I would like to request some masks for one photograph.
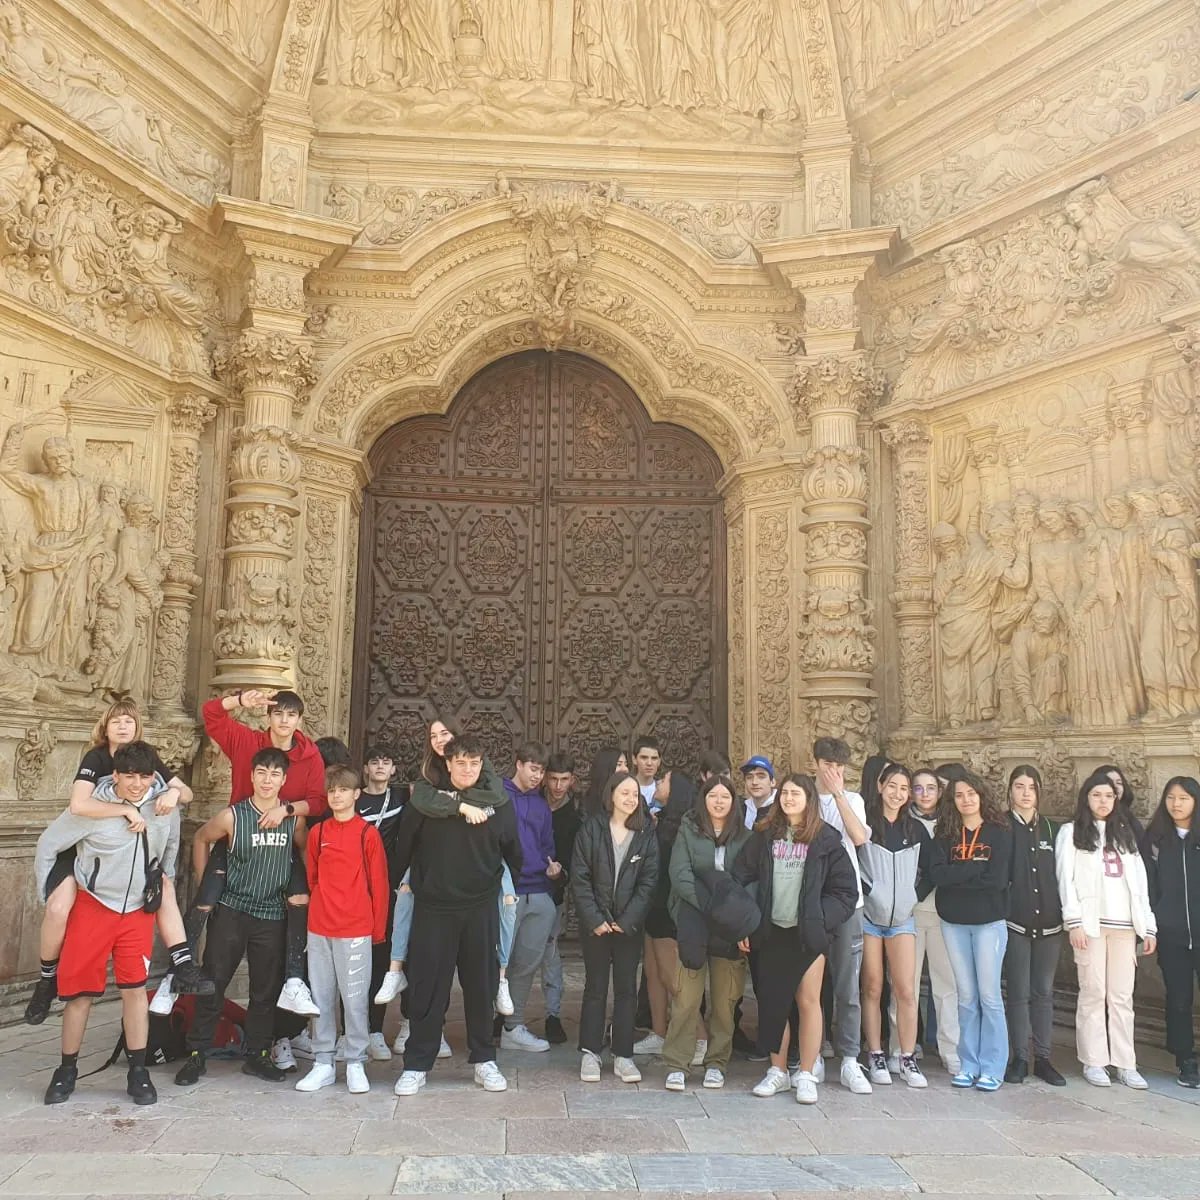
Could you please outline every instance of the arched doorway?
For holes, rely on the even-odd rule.
[[[716,455],[695,435],[677,426],[652,423],[632,390],[612,372],[579,355],[529,352],[499,361],[468,382],[445,415],[411,418],[383,434],[371,453],[373,479],[366,492],[361,534],[352,730],[356,745],[378,737],[395,745],[405,771],[415,772],[423,750],[425,725],[436,715],[456,718],[482,737],[499,768],[510,766],[514,744],[529,736],[575,752],[584,770],[599,746],[649,732],[659,737],[667,763],[690,769],[701,751],[726,739],[725,540]]]

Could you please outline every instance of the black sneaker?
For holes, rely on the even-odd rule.
[[[287,1072],[274,1065],[269,1050],[253,1054],[248,1054],[243,1064],[242,1073],[254,1076],[269,1082],[281,1082],[287,1080]]]
[[[215,982],[202,973],[198,965],[192,960],[173,969],[172,991],[180,995],[188,994],[206,996],[215,994]]]
[[[1056,1069],[1048,1058],[1036,1058],[1034,1068],[1034,1075],[1039,1079],[1052,1086],[1059,1087],[1066,1087],[1066,1078]]]
[[[562,1025],[560,1018],[556,1016],[547,1016],[544,1025],[544,1039],[552,1044],[564,1044],[567,1040],[567,1035]]]
[[[1179,1069],[1178,1084],[1183,1087],[1193,1089],[1200,1088],[1200,1065],[1196,1058],[1189,1058],[1182,1063]]]
[[[24,1022],[30,1025],[38,1025],[44,1022],[57,995],[57,975],[49,978],[41,977],[36,981],[33,992],[24,1012]]]
[[[150,1078],[147,1068],[130,1066],[127,1076],[127,1092],[132,1098],[134,1103],[139,1106],[155,1104],[158,1099],[157,1092]]]
[[[45,1105],[63,1104],[71,1095],[75,1089],[78,1076],[77,1067],[60,1066],[54,1072],[50,1083],[45,1093],[44,1100]]]
[[[175,1076],[175,1083],[180,1086],[189,1086],[197,1084],[201,1076],[206,1075],[206,1065],[204,1053],[197,1051],[192,1051],[189,1055]]]
[[[1029,1073],[1027,1060],[1023,1057],[1017,1056],[1010,1063],[1004,1075],[1004,1082],[1010,1084],[1019,1084],[1024,1082]]]

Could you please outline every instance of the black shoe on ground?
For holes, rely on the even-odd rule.
[[[1066,1086],[1066,1078],[1056,1069],[1048,1058],[1036,1058],[1034,1068],[1034,1076],[1051,1086],[1062,1087]]]
[[[1028,1062],[1024,1057],[1017,1056],[1011,1061],[1004,1075],[1004,1082],[1010,1084],[1019,1084],[1024,1082],[1029,1073]]]
[[[188,994],[206,996],[215,994],[215,982],[202,973],[198,965],[194,962],[187,962],[174,969],[173,976],[172,990],[177,994],[182,995]]]
[[[501,1014],[497,1014],[494,1018],[492,1030],[492,1038],[493,1044],[499,1044],[504,1027],[505,1017]]]
[[[756,1045],[745,1033],[740,1026],[735,1028],[732,1038],[732,1049],[737,1052],[743,1054],[751,1054],[756,1052]]]
[[[33,992],[24,1012],[24,1022],[30,1025],[38,1025],[44,1022],[57,995],[57,976],[48,979],[43,977],[36,981]]]
[[[44,1100],[45,1105],[60,1104],[68,1100],[75,1089],[78,1073],[77,1067],[59,1066],[54,1072],[50,1083],[45,1093]]]
[[[287,1072],[275,1066],[271,1059],[270,1050],[252,1054],[248,1054],[242,1066],[242,1073],[254,1076],[269,1082],[281,1082],[287,1079]]]
[[[206,1064],[204,1054],[198,1051],[193,1051],[189,1055],[175,1076],[175,1083],[180,1086],[189,1086],[197,1084],[201,1076],[206,1075]]]
[[[552,1044],[564,1044],[567,1040],[567,1035],[562,1025],[560,1018],[556,1016],[547,1016],[545,1020],[544,1033],[545,1040]]]
[[[1193,1089],[1200,1088],[1200,1065],[1196,1058],[1189,1058],[1180,1065],[1177,1083],[1183,1087]]]
[[[146,1067],[130,1067],[127,1077],[127,1092],[132,1098],[134,1103],[139,1106],[155,1104],[158,1099],[157,1092]]]

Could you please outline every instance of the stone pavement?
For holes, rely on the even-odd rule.
[[[1079,1078],[1065,1029],[1057,1060],[1071,1080],[1065,1090],[1032,1082],[991,1095],[952,1091],[943,1072],[930,1068],[930,1089],[916,1093],[898,1083],[855,1098],[834,1082],[821,1086],[818,1106],[801,1109],[787,1093],[767,1102],[748,1094],[763,1067],[736,1061],[724,1091],[705,1091],[693,1080],[684,1095],[664,1091],[662,1065],[646,1063],[641,1086],[579,1083],[577,1054],[569,1045],[541,1055],[500,1053],[511,1088],[503,1095],[476,1089],[464,1060],[461,1023],[453,1020],[448,1031],[456,1056],[438,1066],[420,1095],[398,1100],[391,1091],[400,1064],[370,1064],[371,1094],[351,1097],[341,1084],[311,1096],[244,1077],[233,1062],[215,1062],[199,1088],[175,1088],[170,1066],[154,1069],[161,1102],[136,1109],[124,1094],[124,1070],[115,1068],[82,1082],[71,1103],[45,1108],[40,1098],[57,1059],[58,1020],[55,1014],[41,1028],[10,1026],[0,1031],[0,1195],[137,1197],[470,1195],[478,1200],[536,1200],[564,1194],[620,1200],[647,1192],[662,1200],[702,1193],[714,1200],[794,1200],[840,1193],[871,1200],[908,1192],[947,1197],[1114,1196],[1181,1200],[1200,1197],[1200,1094],[1177,1087],[1161,1052],[1142,1050],[1152,1092],[1092,1088]],[[95,1010],[84,1070],[101,1063],[116,1042],[119,1008],[108,1002]],[[568,1028],[573,1033],[582,979],[579,963],[568,963]]]

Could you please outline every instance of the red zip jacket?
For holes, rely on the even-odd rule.
[[[370,935],[374,944],[386,939],[389,896],[387,860],[382,840],[377,830],[356,814],[344,823],[332,817],[310,828],[306,852],[309,889],[308,928],[311,933],[330,938],[356,938]]]
[[[207,734],[231,761],[232,779],[230,803],[235,803],[253,794],[251,775],[251,758],[261,749],[271,746],[270,733],[251,729],[234,719],[224,708],[220,697],[203,704],[202,714]],[[327,811],[323,761],[314,742],[298,730],[293,736],[292,748],[287,752],[290,765],[279,795],[280,804],[308,801],[310,808],[309,819],[321,816]]]

